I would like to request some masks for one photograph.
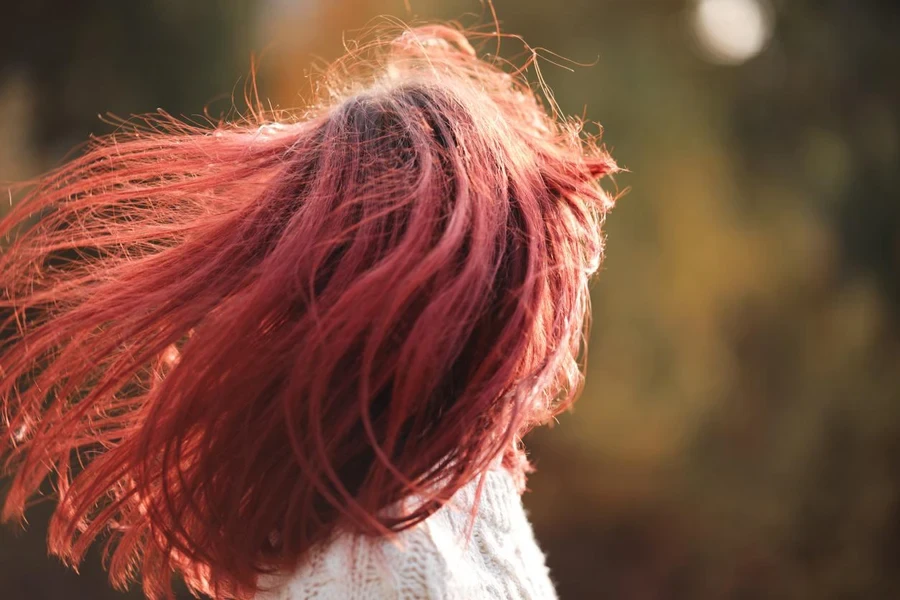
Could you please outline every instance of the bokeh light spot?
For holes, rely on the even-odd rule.
[[[694,8],[693,27],[697,42],[705,58],[716,63],[733,65],[740,64],[754,57],[764,49],[771,38],[773,21],[769,5],[760,0],[698,0]]]

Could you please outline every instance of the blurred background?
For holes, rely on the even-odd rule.
[[[587,66],[566,69],[544,62],[541,69],[564,111],[601,122],[614,157],[631,172],[618,177],[617,186],[630,188],[608,220],[608,259],[594,287],[594,320],[586,392],[573,411],[528,439],[537,470],[525,500],[563,599],[900,598],[900,43],[900,2],[885,0],[494,0],[503,29]],[[309,87],[308,66],[340,56],[342,41],[383,13],[407,20],[459,18],[466,26],[491,24],[479,0],[145,0],[140,2],[23,0],[3,3],[0,42],[0,181],[22,180],[53,166],[89,135],[110,132],[97,114],[129,115],[164,108],[174,115],[226,114],[242,93],[252,54],[261,55],[260,93],[282,108],[296,106]],[[0,598],[7,600],[99,600],[129,597],[109,590],[95,554],[77,576],[46,557],[43,526],[49,507],[38,507],[27,532],[0,531]],[[511,41],[503,51],[522,63],[521,46]]]

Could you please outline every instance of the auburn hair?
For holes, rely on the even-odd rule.
[[[583,134],[580,121],[562,119],[518,72],[498,60],[480,60],[464,33],[446,26],[424,26],[356,49],[323,74],[317,99],[295,115],[257,111],[234,122],[198,126],[161,114],[122,124],[115,133],[93,140],[83,154],[26,186],[0,228],[8,243],[0,258],[0,449],[11,484],[2,510],[5,520],[20,520],[29,501],[49,484],[58,498],[49,533],[49,551],[76,565],[94,541],[102,537],[111,581],[119,587],[139,578],[149,598],[171,597],[173,572],[214,597],[249,597],[262,574],[292,568],[337,532],[386,537],[424,520],[502,456],[510,470],[525,473],[520,436],[566,407],[578,393],[589,302],[588,283],[602,256],[601,221],[613,202],[597,181],[617,167],[595,138]]]

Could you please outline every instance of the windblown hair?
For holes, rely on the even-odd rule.
[[[235,123],[198,127],[160,114],[93,141],[84,154],[29,185],[0,228],[10,242],[0,258],[0,452],[12,481],[4,506],[4,519],[21,519],[29,501],[49,484],[59,499],[49,534],[49,550],[76,565],[97,537],[105,539],[105,559],[115,586],[139,577],[150,598],[171,597],[173,572],[215,597],[249,597],[262,574],[292,568],[337,532],[385,537],[421,522],[503,456],[508,467],[524,473],[520,436],[565,408],[578,393],[589,303],[588,284],[602,257],[601,219],[613,203],[597,182],[616,165],[578,121],[558,119],[517,71],[479,58],[462,32],[430,25],[354,52],[323,75],[320,98],[297,117],[257,112]]]

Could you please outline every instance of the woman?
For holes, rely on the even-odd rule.
[[[59,498],[49,535],[50,551],[77,565],[90,545],[102,537],[112,583],[120,587],[139,577],[148,598],[172,597],[171,575],[179,573],[194,590],[218,598],[553,598],[553,588],[519,499],[528,469],[520,439],[530,428],[548,421],[574,399],[582,379],[578,363],[589,305],[588,282],[602,258],[601,220],[612,203],[596,181],[616,168],[594,139],[582,139],[578,122],[554,120],[519,76],[478,58],[466,37],[456,29],[431,25],[351,53],[324,75],[320,102],[295,119],[254,111],[255,120],[203,129],[160,117],[93,142],[87,152],[30,186],[0,227],[10,242],[0,261],[2,447],[13,483],[4,505],[5,520],[21,519],[28,500],[49,480]]]

